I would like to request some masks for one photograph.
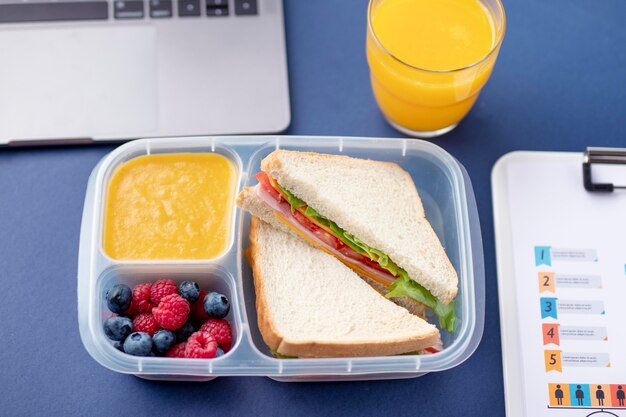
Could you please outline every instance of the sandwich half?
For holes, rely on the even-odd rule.
[[[451,332],[454,328],[454,299],[458,290],[458,277],[433,229],[426,218],[421,201],[410,175],[396,164],[334,155],[276,150],[261,161],[262,172],[256,175],[260,183],[253,189],[259,201],[249,204],[247,209],[268,221],[278,220],[294,232],[325,251],[332,254],[363,276],[387,288],[387,297],[408,297],[429,307],[438,316],[440,326]],[[240,195],[239,204],[244,199]]]
[[[435,326],[391,302],[382,296],[334,257],[309,245],[301,239],[274,227],[253,216],[250,222],[250,258],[253,271],[259,329],[265,342],[273,352],[285,356],[304,357],[333,357],[390,355],[421,351],[439,343],[439,331]]]

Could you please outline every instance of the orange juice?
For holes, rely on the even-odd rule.
[[[161,154],[140,156],[121,165],[114,173],[108,186],[104,226],[104,250],[111,258],[128,260],[149,259],[208,259],[221,255],[226,249],[231,236],[232,215],[237,176],[236,168],[230,160],[222,155],[209,153]]]
[[[371,0],[368,20],[367,53],[373,91],[377,101],[385,117],[395,126],[401,130],[417,136],[435,136],[453,128],[469,111],[492,70],[504,31],[504,15],[500,0]]]

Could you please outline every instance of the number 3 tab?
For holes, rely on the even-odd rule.
[[[540,297],[541,315],[542,319],[550,317],[557,319],[557,298],[552,298],[542,297],[541,299]]]

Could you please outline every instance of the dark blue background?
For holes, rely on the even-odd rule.
[[[581,151],[586,145],[626,147],[626,3],[622,0],[510,0],[505,3],[508,20],[506,36],[494,73],[469,116],[451,133],[434,141],[464,163],[473,181],[482,222],[486,267],[487,316],[481,346],[467,362],[452,370],[408,380],[331,383],[279,383],[266,378],[222,378],[206,383],[156,383],[112,372],[98,365],[85,351],[79,339],[76,310],[76,268],[82,204],[88,175],[98,160],[113,148],[109,146],[10,150],[0,151],[0,415],[146,415],[302,415],[306,414],[476,416],[504,414],[504,405],[490,184],[490,169],[501,154],[520,149]],[[400,136],[382,120],[371,94],[364,52],[366,0],[285,0],[292,110],[291,134],[374,136]]]

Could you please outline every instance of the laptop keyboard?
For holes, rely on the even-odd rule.
[[[229,16],[232,10],[236,16],[258,15],[257,0],[129,0],[117,0],[112,2],[106,1],[79,1],[65,2],[61,1],[47,2],[0,3],[0,23],[15,23],[61,21],[98,20],[108,20],[110,13],[114,20],[126,20],[150,18],[157,19],[179,17],[183,18],[204,16],[211,17],[220,17]]]

